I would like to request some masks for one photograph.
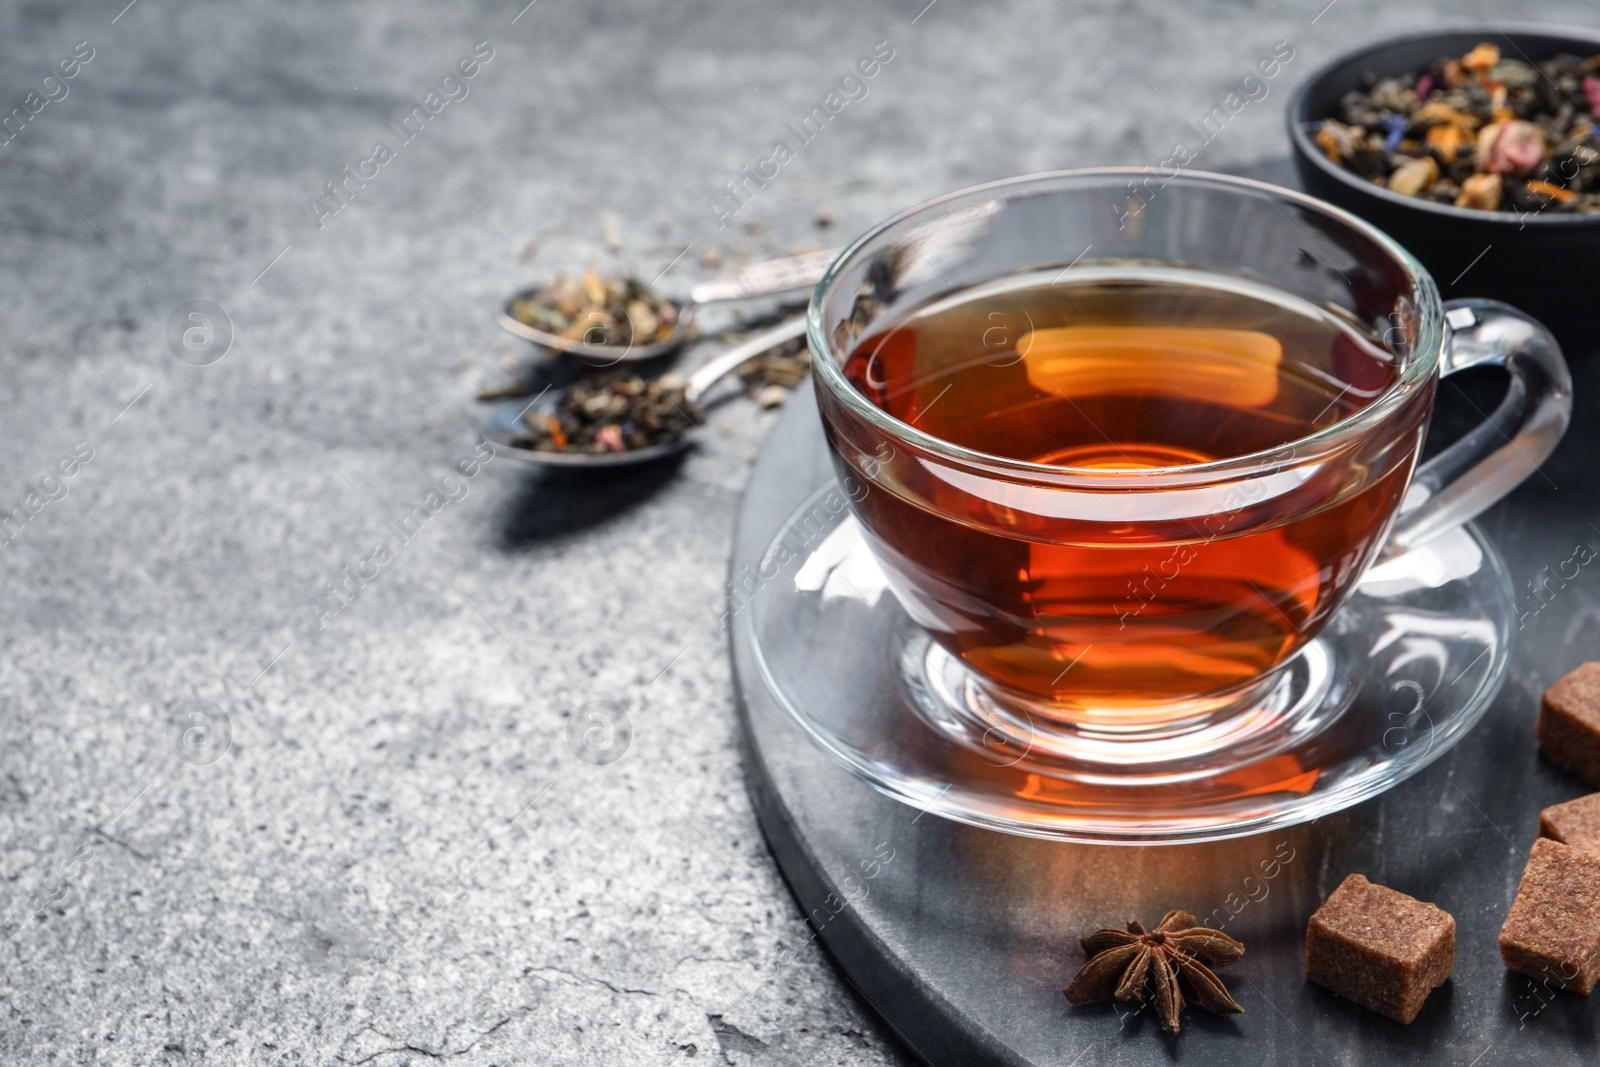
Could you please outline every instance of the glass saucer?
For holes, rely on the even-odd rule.
[[[807,499],[781,528],[750,579],[729,605],[749,634],[756,669],[775,701],[818,746],[879,790],[920,809],[963,823],[1039,838],[1150,844],[1218,840],[1306,822],[1376,795],[1421,770],[1460,740],[1485,712],[1506,675],[1514,632],[1514,594],[1502,559],[1482,533],[1469,524],[1373,568],[1321,634],[1244,707],[1138,743],[1069,733],[990,703],[967,669],[910,620],[886,584],[837,485],[828,485]]]

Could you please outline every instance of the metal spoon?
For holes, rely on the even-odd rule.
[[[647,344],[611,345],[574,341],[529,325],[517,319],[511,312],[516,301],[536,297],[544,287],[536,287],[513,295],[496,317],[503,328],[519,337],[555,351],[567,353],[606,367],[621,362],[642,361],[665,355],[681,347],[696,308],[704,304],[755,298],[808,288],[817,282],[840,250],[830,249],[754,264],[725,277],[703,282],[692,287],[688,302],[676,304],[677,316],[673,332],[665,339]]]
[[[616,467],[652,461],[683,451],[691,445],[692,439],[686,435],[675,440],[621,452],[573,452],[541,451],[519,446],[513,442],[523,438],[523,417],[531,411],[549,415],[558,408],[562,393],[546,390],[531,402],[507,404],[495,410],[482,424],[481,433],[497,454],[534,466],[579,467]],[[688,401],[697,403],[715,383],[747,362],[803,334],[806,320],[802,315],[736,345],[692,373],[686,382],[685,393]]]

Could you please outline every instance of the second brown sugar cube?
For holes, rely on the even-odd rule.
[[[1350,874],[1310,918],[1307,932],[1306,969],[1308,980],[1405,1025],[1414,1020],[1430,992],[1449,978],[1455,960],[1455,919],[1442,909],[1367,880],[1362,874]]]
[[[1546,808],[1540,813],[1540,835],[1581,850],[1600,854],[1600,793],[1593,793],[1578,799]]]
[[[1600,857],[1547,838],[1539,838],[1533,846],[1509,914],[1498,939],[1502,959],[1507,969],[1586,996],[1600,979]]]
[[[1595,788],[1600,788],[1600,663],[1588,662],[1559,679],[1544,692],[1536,728],[1537,746],[1545,758]]]

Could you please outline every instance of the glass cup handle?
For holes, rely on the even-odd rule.
[[[1552,453],[1569,423],[1571,411],[1571,376],[1556,339],[1543,325],[1507,304],[1487,299],[1465,299],[1446,302],[1447,339],[1440,367],[1440,379],[1465,368],[1488,365],[1504,367],[1512,379],[1505,398],[1485,422],[1418,468],[1382,555],[1387,558],[1403,553],[1477,516],[1516,487]]]

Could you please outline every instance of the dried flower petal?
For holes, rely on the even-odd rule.
[[[1384,141],[1385,151],[1394,152],[1400,145],[1408,124],[1405,116],[1400,114],[1388,114],[1383,120],[1386,132]]]
[[[1455,124],[1441,124],[1432,127],[1427,132],[1425,139],[1428,148],[1448,164],[1454,162],[1461,149],[1475,140],[1463,126]]]
[[[1481,124],[1481,120],[1467,112],[1463,112],[1442,101],[1435,101],[1424,105],[1417,110],[1413,117],[1414,122],[1425,124],[1459,125],[1474,131]]]
[[[1330,119],[1323,122],[1315,135],[1315,141],[1333,163],[1340,163],[1356,153],[1359,131]]]
[[[1545,181],[1529,181],[1525,184],[1529,191],[1541,196],[1548,197],[1560,203],[1570,203],[1577,196],[1572,191]]]
[[[608,424],[595,433],[594,439],[597,444],[613,452],[619,453],[626,450],[620,426],[616,424]]]
[[[1475,71],[1485,71],[1499,63],[1501,54],[1498,47],[1489,43],[1482,43],[1473,48],[1468,54],[1461,59],[1460,64],[1465,69]]]
[[[1510,174],[1524,174],[1533,170],[1543,159],[1545,144],[1543,131],[1536,124],[1520,120],[1490,124],[1480,135],[1478,146],[1481,166],[1489,173]]]
[[[1499,208],[1503,196],[1504,180],[1500,174],[1476,174],[1467,178],[1462,184],[1460,193],[1453,206],[1493,211]]]

